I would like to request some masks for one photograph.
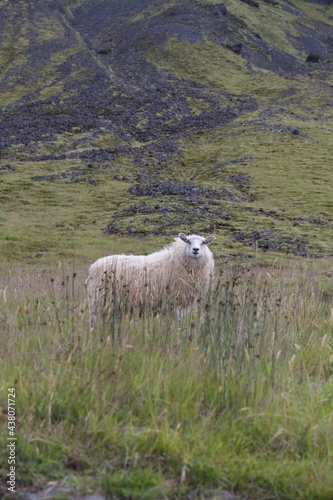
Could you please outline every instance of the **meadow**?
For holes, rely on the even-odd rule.
[[[1,279],[1,383],[1,433],[0,468],[2,478],[7,475],[7,397],[9,388],[16,388],[17,492],[30,491],[58,485],[86,494],[96,492],[112,498],[222,498],[226,491],[242,498],[330,499],[333,494],[332,450],[333,354],[332,336],[333,316],[330,262],[307,261],[248,266],[244,260],[218,263],[215,280],[206,303],[199,304],[179,320],[167,309],[162,315],[154,315],[147,309],[141,316],[121,314],[94,330],[90,329],[83,281],[84,273],[67,264],[51,268],[11,266]],[[73,498],[63,493],[62,498]]]
[[[0,1],[2,44],[0,51],[0,115],[1,122],[0,207],[0,498],[24,498],[25,494],[58,487],[55,497],[62,500],[98,493],[108,499],[289,499],[333,499],[333,272],[332,235],[333,223],[332,4],[303,1],[173,0],[166,2],[142,0],[64,0],[60,2],[4,1]],[[91,330],[84,284],[90,262],[113,253],[148,254],[170,243],[180,231],[218,237],[212,246],[217,268],[207,302],[199,303],[180,318],[175,318],[166,292],[163,313],[121,311]],[[15,436],[15,494],[8,490],[7,478]],[[313,50],[320,58],[316,64],[305,61]]]

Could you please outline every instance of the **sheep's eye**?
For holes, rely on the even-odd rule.
[[[203,240],[202,245],[206,245],[206,241],[204,241]]]

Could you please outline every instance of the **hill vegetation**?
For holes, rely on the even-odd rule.
[[[333,8],[330,1],[280,0],[15,0],[0,0],[0,205],[0,305],[0,443],[8,442],[8,387],[16,388],[17,494],[24,496],[56,486],[54,494],[68,499],[97,492],[108,498],[247,498],[330,499],[333,495],[332,456],[332,302],[333,171],[331,164],[333,145]],[[172,314],[113,317],[111,323],[90,331],[83,284],[90,261],[111,253],[149,253],[170,242],[180,232],[215,235],[216,276],[208,302],[178,320]],[[8,474],[8,451],[2,443],[0,451],[1,478]],[[1,481],[0,496],[11,498],[5,481]]]
[[[136,1],[117,1],[1,2],[2,33],[0,86],[1,96],[1,197],[4,209],[1,224],[1,245],[4,256],[11,259],[51,262],[62,256],[96,258],[102,250],[119,245],[129,251],[138,246],[144,251],[153,245],[159,246],[180,230],[218,233],[220,254],[253,254],[254,248],[306,256],[331,256],[332,208],[332,171],[330,164],[332,117],[332,50],[330,4],[305,2],[179,1]],[[145,240],[134,240],[133,236],[146,236]],[[306,62],[310,55],[316,62]],[[103,230],[113,238],[104,237]]]

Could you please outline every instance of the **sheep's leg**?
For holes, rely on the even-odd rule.
[[[90,276],[85,280],[85,285],[87,293],[90,322],[90,326],[93,328],[97,323],[98,319],[98,300],[96,287],[94,286],[94,282],[93,278]]]

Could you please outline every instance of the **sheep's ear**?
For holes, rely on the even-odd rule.
[[[188,240],[187,236],[183,233],[179,233],[179,237],[182,241],[187,242]]]
[[[209,236],[205,239],[205,243],[208,244],[209,244],[216,240],[216,237],[214,236]]]

